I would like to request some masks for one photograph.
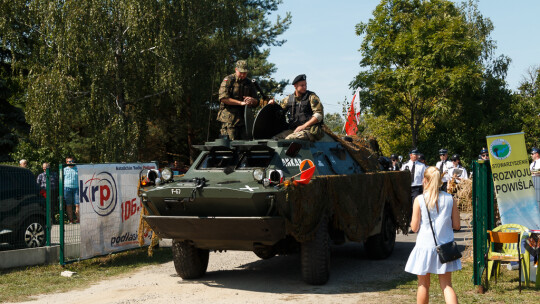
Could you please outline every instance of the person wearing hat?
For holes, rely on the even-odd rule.
[[[220,130],[220,135],[227,135],[232,140],[247,139],[247,133],[244,118],[244,110],[245,106],[256,107],[259,103],[256,89],[253,83],[247,76],[248,70],[248,66],[246,60],[239,60],[236,64],[235,73],[227,76],[222,81],[219,91],[220,109],[217,116],[217,120],[221,122],[222,126]]]
[[[417,196],[423,193],[422,185],[424,176],[424,172],[426,168],[426,166],[418,160],[420,153],[417,149],[412,149],[409,154],[410,158],[409,162],[404,163],[400,171],[409,171],[411,174],[411,198],[412,196],[411,204]],[[411,212],[412,210],[412,204],[411,206]]]
[[[540,154],[539,156],[540,149],[533,147],[531,150],[531,155],[532,161],[530,165],[530,169],[531,173],[535,173],[536,176],[540,170]]]
[[[422,153],[420,153],[418,157],[418,161],[422,163],[427,166],[425,155]]]
[[[478,159],[486,161],[489,160],[489,154],[487,148],[483,147],[480,152],[480,158]]]
[[[448,150],[443,148],[439,150],[439,153],[440,161],[436,163],[436,167],[439,169],[441,177],[443,184],[441,188],[441,191],[447,191],[447,184],[450,178],[448,174],[449,170],[453,167],[452,161],[448,160]]]
[[[460,158],[459,154],[454,154],[451,159],[453,163],[453,167],[449,170],[448,174],[450,178],[454,178],[456,183],[460,183],[460,181],[464,179],[468,179],[468,175],[466,169],[461,165]]]
[[[319,98],[314,92],[307,90],[306,74],[302,74],[295,77],[292,83],[295,89],[294,93],[286,97],[281,103],[282,108],[284,108],[288,119],[288,129],[275,135],[273,139],[295,139],[315,141],[319,140],[324,136],[324,132],[322,128],[324,115],[323,108]],[[270,100],[269,103],[274,103],[274,100]]]
[[[391,163],[388,169],[390,171],[399,171],[401,167],[401,163],[400,163],[397,155],[396,154],[392,154],[390,158],[391,159]]]

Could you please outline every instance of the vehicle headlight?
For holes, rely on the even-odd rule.
[[[261,182],[265,176],[265,173],[263,169],[255,169],[253,172],[253,177],[256,181]]]
[[[173,176],[173,172],[172,171],[170,168],[166,167],[167,168],[162,169],[161,173],[162,179],[164,182],[168,182],[168,181],[172,180]]]

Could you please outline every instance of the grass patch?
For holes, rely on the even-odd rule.
[[[501,267],[501,275],[495,284],[494,279],[490,280],[490,289],[483,294],[476,293],[476,288],[472,283],[472,278],[473,272],[472,263],[462,263],[463,267],[462,271],[454,272],[452,276],[452,282],[460,303],[488,303],[492,304],[499,303],[538,303],[539,300],[540,290],[534,287],[533,281],[528,288],[522,282],[522,291],[520,295],[518,288],[518,275],[517,271],[508,271],[505,266]],[[417,280],[415,275],[408,275],[393,282],[394,288],[383,293],[391,295],[399,295],[404,297],[404,303],[416,303]],[[431,275],[430,294],[430,303],[444,303],[444,297],[440,288],[437,275]]]
[[[32,299],[29,297],[41,294],[64,292],[76,289],[85,288],[93,283],[116,276],[129,273],[139,268],[144,266],[164,263],[172,260],[171,248],[154,248],[154,253],[152,257],[148,257],[147,252],[147,248],[145,247],[81,261],[63,266],[55,265],[36,266],[4,270],[0,270],[0,302],[7,302],[26,301]],[[60,276],[60,273],[65,270],[75,271],[79,275],[69,278]]]

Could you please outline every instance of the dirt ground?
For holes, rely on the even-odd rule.
[[[392,296],[380,294],[390,288],[391,284],[380,284],[406,275],[403,269],[416,238],[415,234],[407,236],[399,234],[392,256],[385,260],[375,261],[367,258],[362,245],[353,243],[342,246],[332,246],[331,275],[329,282],[323,286],[311,286],[304,283],[301,277],[299,255],[279,256],[266,260],[261,260],[251,252],[242,252],[232,251],[221,253],[211,253],[207,274],[200,280],[183,281],[176,273],[172,262],[143,268],[127,276],[103,281],[83,290],[76,290],[64,293],[36,296],[37,300],[27,303],[115,303],[120,304],[137,303],[293,303],[402,303],[404,299],[398,295]],[[471,236],[470,229],[462,229],[455,237],[460,245],[464,245]]]

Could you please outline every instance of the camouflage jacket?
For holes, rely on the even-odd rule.
[[[225,77],[222,82],[219,91],[219,100],[226,98],[232,98],[238,100],[242,100],[248,96],[255,98],[257,98],[257,93],[255,87],[250,79],[246,78],[242,80],[238,80],[235,74],[232,74]],[[220,109],[218,113],[217,120],[221,122],[230,124],[233,126],[242,126],[244,123],[244,106],[228,105],[220,102]]]

